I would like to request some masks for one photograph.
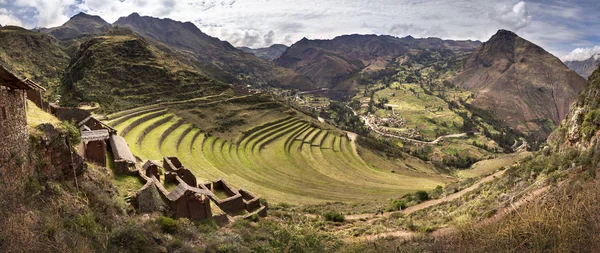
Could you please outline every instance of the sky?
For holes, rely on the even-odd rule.
[[[290,45],[304,37],[311,39],[330,39],[343,34],[383,34],[401,37],[410,35],[414,37],[437,37],[446,39],[475,40],[486,41],[499,29],[508,29],[537,44],[564,60],[586,60],[600,51],[600,0],[315,0],[0,0],[0,24],[22,26],[27,28],[60,26],[79,11],[100,16],[111,23],[134,12],[144,15],[193,22],[205,33],[228,41],[235,46],[265,47],[275,43]]]

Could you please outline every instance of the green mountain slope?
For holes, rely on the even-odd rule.
[[[23,78],[29,78],[35,81],[42,86],[50,89],[52,93],[59,84],[64,69],[68,66],[69,58],[60,45],[57,40],[50,36],[40,33],[27,30],[23,28],[12,26],[0,27],[0,64],[19,75],[23,75]]]
[[[150,44],[144,39],[134,35],[111,35],[95,37],[83,43],[69,65],[63,80],[63,105],[75,105],[79,102],[88,101],[99,102],[105,111],[111,111],[168,100],[183,100],[208,95],[216,94],[230,89],[230,85],[216,81],[200,73],[166,52]]]

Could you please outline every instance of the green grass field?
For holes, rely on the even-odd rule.
[[[448,103],[438,97],[431,95],[427,95],[419,85],[413,84],[404,84],[394,83],[389,87],[376,92],[374,97],[376,102],[380,98],[388,98],[389,104],[393,106],[393,112],[398,114],[406,120],[406,124],[404,128],[394,129],[390,129],[399,132],[405,132],[410,128],[419,128],[424,138],[433,140],[440,135],[457,133],[461,132],[460,128],[463,124],[463,119],[458,115],[448,108]],[[392,110],[379,109],[374,113],[380,117],[387,117],[392,114]],[[356,99],[360,99],[361,95],[359,95]]]
[[[124,129],[130,129],[124,135],[133,153],[141,159],[160,161],[163,156],[177,156],[187,168],[191,170],[200,182],[224,178],[236,188],[244,188],[274,203],[311,204],[339,201],[352,203],[364,201],[383,200],[400,197],[409,192],[432,189],[451,180],[433,172],[425,163],[413,160],[403,161],[389,161],[364,150],[360,152],[366,155],[366,160],[357,152],[355,143],[351,142],[344,133],[336,130],[322,128],[317,125],[299,117],[281,117],[246,130],[249,134],[240,135],[236,142],[208,134],[169,112],[162,114],[152,110],[142,113],[137,109],[129,112],[113,115],[109,120],[120,123],[113,126],[122,134]],[[124,121],[117,121],[122,118],[132,113],[139,114]]]

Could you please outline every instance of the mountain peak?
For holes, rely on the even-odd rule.
[[[454,83],[475,92],[476,97],[471,104],[477,107],[492,110],[497,116],[506,120],[507,125],[521,131],[526,131],[541,138],[546,138],[549,133],[539,119],[547,119],[558,125],[568,112],[570,104],[577,98],[578,94],[585,86],[585,80],[568,69],[558,58],[531,42],[518,36],[513,32],[505,30],[499,30],[490,40],[482,44],[466,62],[462,71],[455,76]],[[538,73],[548,73],[543,75]],[[526,124],[522,122],[530,122]]]
[[[79,13],[71,17],[72,18],[68,21],[76,20],[80,20],[84,19],[88,20],[92,20],[96,22],[104,25],[108,24],[106,21],[99,16],[95,15],[91,15],[84,12],[79,12]]]
[[[79,30],[84,30],[86,31],[95,28],[102,27],[110,24],[107,22],[99,16],[93,15],[88,14],[83,12],[79,12],[79,13],[71,17],[71,19],[64,24],[62,25],[65,26],[70,26]]]
[[[127,17],[129,18],[141,18],[141,15],[139,13],[135,12],[134,12]]]
[[[517,34],[511,31],[503,29],[499,29],[496,34],[491,37],[494,38],[501,37],[508,38],[513,38],[520,37]]]
[[[79,17],[87,17],[92,16],[84,12],[79,12],[79,13],[73,16],[72,18]]]

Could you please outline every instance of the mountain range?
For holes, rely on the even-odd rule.
[[[508,31],[501,30],[487,42],[442,40],[438,38],[417,39],[410,36],[401,38],[384,35],[343,35],[330,40],[311,40],[304,38],[291,46],[275,45],[265,49],[237,49],[229,43],[205,34],[192,23],[144,16],[134,13],[111,24],[99,17],[80,13],[58,28],[39,29],[38,33],[15,27],[2,27],[5,43],[0,49],[4,63],[16,70],[34,74],[33,80],[38,80],[62,96],[62,104],[69,105],[90,101],[100,102],[106,110],[117,110],[161,100],[183,99],[196,95],[223,92],[232,88],[226,84],[262,87],[283,87],[300,90],[328,88],[331,98],[346,98],[357,93],[361,75],[396,69],[399,64],[423,64],[434,59],[457,62],[468,58],[459,74],[451,79],[453,83],[473,91],[476,95],[472,102],[474,106],[491,111],[510,126],[524,132],[540,132],[543,137],[566,115],[569,105],[583,88],[585,81],[548,52]],[[17,50],[7,50],[11,42],[21,48]],[[26,61],[17,61],[18,56],[29,56]]]
[[[280,57],[288,48],[288,46],[280,44],[274,44],[270,46],[265,48],[257,48],[255,49],[247,47],[239,47],[237,48],[245,52],[250,53],[256,56],[269,61],[273,61]]]
[[[410,36],[402,38],[384,35],[341,35],[331,40],[311,40],[304,38],[294,44],[279,57],[275,62],[280,66],[291,69],[313,81],[320,88],[328,88],[338,92],[339,97],[355,91],[356,83],[356,73],[370,73],[386,69],[399,57],[412,54],[417,55],[433,54],[438,53],[442,55],[452,55],[464,52],[471,52],[482,43],[478,41],[453,41],[434,38],[416,39]]]
[[[600,64],[600,53],[596,54],[589,58],[585,60],[581,61],[565,61],[565,64],[571,69],[575,71],[583,77],[587,79],[591,76],[593,72],[597,69]]]

